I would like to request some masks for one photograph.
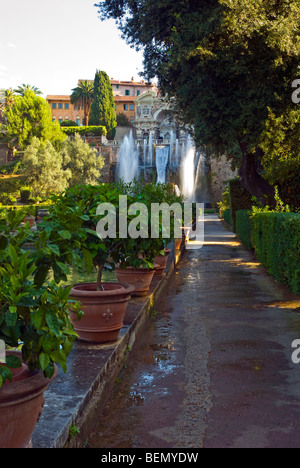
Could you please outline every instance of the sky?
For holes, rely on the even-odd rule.
[[[129,81],[133,76],[136,81],[141,79],[138,74],[143,68],[142,52],[137,52],[126,44],[125,40],[121,39],[121,34],[112,20],[101,21],[98,17],[97,9],[94,5],[97,0],[0,0],[0,88],[16,88],[23,84],[27,84],[38,87],[44,96],[56,94],[69,95],[77,85],[79,79],[94,79],[96,70],[106,71],[110,78]]]

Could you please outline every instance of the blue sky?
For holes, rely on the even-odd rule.
[[[110,20],[103,22],[98,18],[97,9],[94,5],[95,0],[15,0],[11,2],[4,0],[0,0],[0,13],[1,17],[0,36],[0,88],[15,88],[24,83],[36,86],[41,90],[44,96],[48,94],[70,94],[72,89],[76,87],[78,79],[93,79],[96,69],[105,71],[112,79],[129,80],[133,77],[139,81],[138,72],[142,71],[142,53],[131,48],[122,40],[114,22]]]

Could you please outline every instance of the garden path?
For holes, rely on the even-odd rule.
[[[89,440],[89,447],[116,448],[297,448],[300,444],[300,365],[292,362],[292,342],[300,337],[300,299],[278,285],[243,247],[236,240],[234,234],[227,230],[217,216],[205,215],[205,243],[202,249],[186,251],[156,308],[157,313],[144,336],[137,343],[132,351],[126,368],[116,385],[113,398],[99,417],[99,422]]]

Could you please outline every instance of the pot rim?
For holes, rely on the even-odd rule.
[[[143,267],[136,268],[132,266],[127,266],[123,268],[119,265],[119,264],[114,267],[118,270],[124,271],[125,272],[126,270],[135,271],[139,273],[149,273],[153,271],[155,271],[156,268],[159,267],[159,264],[155,263],[153,264],[153,268],[141,268]]]
[[[0,389],[0,406],[6,406],[8,402],[13,405],[14,404],[18,404],[18,400],[25,398],[29,395],[31,397],[45,391],[51,381],[55,379],[58,373],[58,368],[56,364],[54,366],[54,373],[51,378],[45,377],[42,370],[36,370],[30,373],[30,375],[23,379],[10,382],[5,382],[4,384]],[[19,351],[7,351],[7,354],[11,354],[16,355],[20,358],[21,362],[25,362],[22,359],[22,353]]]
[[[99,296],[101,297],[106,296],[114,296],[127,295],[133,292],[135,288],[133,286],[126,283],[116,282],[107,282],[102,285],[118,285],[122,287],[110,290],[99,291],[95,290],[90,290],[80,289],[80,286],[89,285],[96,285],[96,283],[89,282],[85,282],[81,283],[74,284],[70,292],[70,296],[83,297],[88,295]]]

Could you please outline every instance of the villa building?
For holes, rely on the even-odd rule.
[[[116,114],[124,113],[133,124],[135,117],[135,102],[136,98],[151,90],[157,90],[156,85],[150,84],[144,81],[136,82],[133,77],[130,81],[126,81],[114,80],[112,77],[111,82],[115,103]],[[71,97],[67,95],[48,95],[46,99],[50,105],[53,120],[60,122],[60,123],[65,120],[71,120],[76,122],[78,126],[82,125],[84,115],[84,110],[82,106],[78,106],[74,107],[71,103]],[[78,80],[79,83],[86,80]]]

